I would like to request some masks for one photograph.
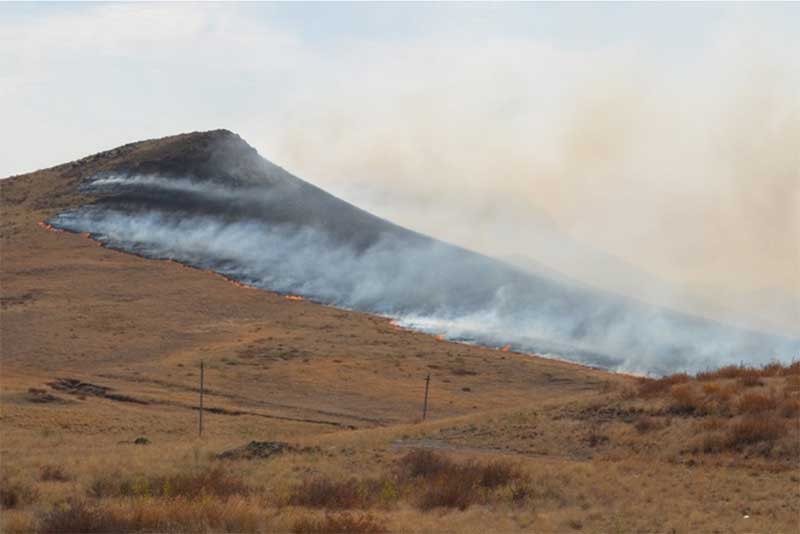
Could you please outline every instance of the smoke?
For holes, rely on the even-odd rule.
[[[659,373],[681,369],[696,370],[725,363],[763,363],[775,357],[788,360],[800,350],[800,342],[744,331],[591,290],[565,281],[527,274],[505,263],[409,232],[366,214],[288,175],[234,188],[203,179],[114,175],[95,178],[83,186],[84,191],[101,196],[97,202],[57,215],[49,223],[76,232],[88,232],[108,246],[149,257],[171,259],[216,272],[258,288],[301,295],[326,304],[380,314],[397,320],[400,324],[456,340],[496,347],[508,344],[515,350],[540,353],[616,370]],[[308,205],[316,207],[315,217],[327,224],[308,224]],[[347,223],[354,216],[360,221],[358,227]]]
[[[326,9],[297,5],[86,5],[67,10],[42,8],[31,15],[0,17],[0,113],[12,127],[0,131],[0,145],[10,146],[0,163],[11,173],[52,164],[133,140],[222,127],[239,132],[266,155],[349,201],[409,228],[492,256],[539,264],[586,283],[652,302],[753,328],[800,337],[800,67],[799,4],[532,4],[498,6],[451,4],[338,5]]]

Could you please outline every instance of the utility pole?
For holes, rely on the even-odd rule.
[[[199,409],[199,437],[202,437],[203,427],[203,408],[204,386],[204,363],[201,359],[200,370],[200,386]]]
[[[428,399],[430,379],[430,373],[428,373],[425,382],[425,391],[423,408],[422,419],[424,421],[427,415]]]

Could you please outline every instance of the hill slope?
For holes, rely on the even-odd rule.
[[[136,214],[138,200],[122,203],[116,191],[104,205],[98,192],[77,190],[94,176],[110,177],[133,166],[146,173],[171,167],[203,184],[217,174],[202,175],[214,137],[232,137],[222,131],[141,142],[61,166],[1,181],[0,277],[0,530],[10,533],[96,531],[275,532],[355,529],[357,525],[393,532],[567,532],[571,531],[794,532],[798,515],[798,382],[796,373],[740,383],[736,377],[687,384],[675,379],[645,382],[563,362],[446,341],[396,327],[387,319],[238,286],[212,273],[112,250],[80,234],[52,231],[36,223],[91,203]],[[217,459],[217,453],[254,441],[286,442],[284,453],[268,458]],[[201,359],[205,364],[204,431],[198,440],[198,391]],[[407,451],[435,449],[447,457],[416,468]],[[408,241],[422,239],[362,213],[360,218]],[[427,375],[431,376],[427,420],[419,423]],[[254,169],[242,159],[240,173],[224,180],[241,179]],[[176,209],[168,194],[162,212]],[[661,396],[641,398],[645,386]],[[138,191],[151,195],[162,191],[141,187]],[[746,441],[742,445],[727,438],[729,433]],[[737,410],[761,410],[742,417]]]
[[[403,324],[458,340],[498,347],[506,344],[519,351],[551,355],[606,368],[642,372],[667,372],[679,369],[699,370],[723,363],[764,362],[777,357],[787,361],[800,351],[800,341],[742,330],[597,291],[564,280],[528,274],[509,265],[400,228],[336,198],[265,160],[239,137],[225,130],[168,138],[149,148],[147,142],[111,151],[116,159],[83,176],[78,190],[93,201],[62,212],[48,221],[57,228],[89,233],[107,246],[153,258],[172,259],[201,268],[214,270],[243,283],[270,290],[298,294],[326,304],[390,316]]]

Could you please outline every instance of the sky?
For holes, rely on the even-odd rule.
[[[296,4],[44,4],[0,4],[0,176],[29,172],[137,140],[221,127],[236,131],[269,160],[359,206],[408,227],[472,249],[653,302],[760,329],[800,335],[800,36],[800,4],[542,4]]]

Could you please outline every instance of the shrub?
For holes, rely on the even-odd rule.
[[[800,375],[800,360],[796,361],[793,361],[790,365],[784,366],[780,373],[783,376],[796,376]]]
[[[45,514],[41,519],[39,533],[44,534],[80,533],[96,533],[125,532],[131,530],[125,525],[121,524],[113,514],[106,510],[88,504],[84,501],[73,500],[69,502],[60,504],[51,511]]]
[[[199,470],[168,475],[126,477],[116,473],[97,478],[90,484],[89,495],[96,498],[113,497],[153,496],[160,497],[185,497],[192,498],[207,495],[213,495],[219,497],[229,497],[235,495],[245,495],[249,494],[249,489],[240,477],[228,472],[220,466],[216,466]]]
[[[746,374],[738,377],[738,382],[745,387],[763,386],[765,382],[763,382],[758,374]]]
[[[425,489],[418,499],[418,507],[424,511],[439,507],[464,509],[479,500],[480,494],[478,487],[480,480],[479,473],[475,470],[462,466],[456,466],[455,468],[439,473],[432,478],[426,481]]]
[[[672,400],[671,409],[674,413],[683,414],[694,414],[701,415],[708,412],[708,405],[695,391],[689,383],[685,383],[672,386],[671,391]]]
[[[387,532],[386,526],[378,519],[368,514],[360,515],[355,515],[348,513],[336,515],[327,515],[322,519],[314,519],[304,518],[295,522],[291,529],[294,534],[336,534],[343,533],[362,534],[382,533]]]
[[[483,466],[478,467],[481,473],[480,482],[480,486],[491,489],[507,485],[516,480],[523,478],[522,474],[516,466],[507,461],[499,460],[494,460]]]
[[[400,479],[410,483],[417,479],[424,479],[424,490],[418,499],[417,504],[420,509],[425,510],[441,507],[464,509],[483,498],[486,492],[525,478],[522,472],[512,463],[504,460],[496,460],[485,464],[472,461],[461,463],[456,463],[437,453],[427,450],[413,450],[398,461],[400,471],[399,475]]]
[[[787,418],[795,418],[800,416],[800,399],[785,398],[780,404],[778,408],[778,412],[780,416]]]
[[[68,481],[72,478],[62,467],[54,465],[45,465],[40,468],[40,480],[45,481],[51,481],[64,482]]]
[[[0,482],[0,508],[7,509],[17,508],[22,505],[34,502],[38,497],[38,491],[33,487],[19,481],[11,481],[4,477]]]
[[[688,382],[690,379],[689,375],[685,373],[675,373],[677,374],[668,375],[658,379],[648,379],[650,378],[641,379],[639,387],[639,394],[643,397],[652,397],[664,394],[670,390],[674,385]]]
[[[306,480],[293,488],[288,500],[289,505],[302,506],[314,508],[341,509],[366,508],[372,504],[372,496],[366,487],[353,478],[343,481],[333,481],[326,478],[319,477]]]
[[[634,424],[635,429],[639,432],[644,433],[659,428],[659,424],[657,420],[652,417],[648,416],[639,416]]]
[[[240,497],[221,499],[198,498],[189,500],[180,497],[171,499],[136,498],[115,502],[72,500],[61,504],[40,518],[40,533],[113,533],[136,532],[183,532],[190,533],[211,531],[216,532],[256,532],[263,529],[261,525],[263,518],[260,508]]]
[[[777,417],[749,416],[730,426],[727,438],[727,445],[731,448],[738,449],[745,445],[749,445],[763,442],[770,443],[777,440],[786,434],[787,430],[786,423]]]
[[[400,468],[402,478],[430,477],[453,467],[453,463],[442,455],[430,450],[422,449],[416,449],[411,451],[401,458],[398,463]]]
[[[745,414],[752,414],[775,410],[779,404],[778,399],[771,395],[767,395],[759,393],[747,392],[739,399],[738,406],[739,412]]]

